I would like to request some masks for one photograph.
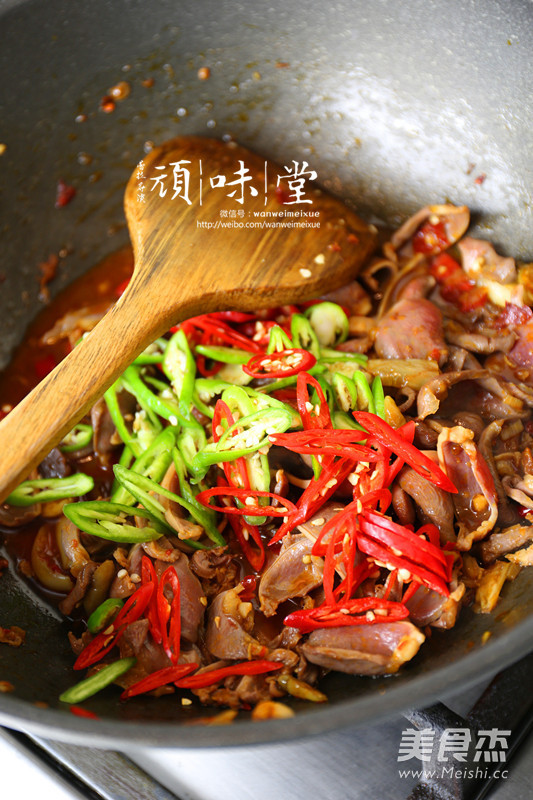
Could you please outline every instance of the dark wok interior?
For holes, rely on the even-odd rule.
[[[121,204],[124,186],[147,141],[159,143],[176,135],[230,136],[270,158],[309,160],[325,188],[347,199],[365,219],[394,224],[427,202],[465,202],[473,211],[476,235],[491,239],[501,252],[525,259],[533,255],[532,181],[533,111],[530,98],[533,7],[529,0],[487,0],[481,5],[474,0],[340,1],[330,5],[289,0],[264,4],[183,0],[99,0],[76,4],[63,0],[0,3],[0,142],[7,146],[0,160],[0,198],[2,238],[0,363],[4,365],[40,306],[36,265],[63,247],[69,251],[50,287],[52,295],[128,240]],[[332,674],[324,684],[331,701],[324,707],[300,706],[294,719],[255,724],[243,720],[226,727],[183,725],[206,711],[145,697],[124,705],[110,688],[89,703],[102,721],[79,719],[59,709],[58,694],[72,683],[72,657],[60,615],[36,599],[25,584],[8,572],[1,577],[0,625],[18,625],[28,632],[23,648],[1,648],[0,679],[14,683],[15,693],[0,695],[0,723],[74,741],[104,745],[121,741],[184,746],[238,744],[294,737],[379,718],[410,705],[427,703],[514,661],[533,647],[533,616],[527,614],[533,595],[533,571],[525,570],[507,589],[494,617],[464,613],[452,632],[436,633],[427,647],[398,677],[372,680]],[[132,92],[110,115],[98,110],[101,97],[121,79],[129,82]],[[60,178],[78,188],[75,200],[63,209],[54,208],[56,184]],[[197,70],[209,65],[210,80],[198,80]],[[481,636],[487,629],[493,634],[482,648]],[[91,164],[82,163],[79,153],[90,153]],[[141,83],[153,77],[151,89]]]

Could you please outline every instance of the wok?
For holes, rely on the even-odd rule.
[[[149,140],[156,143],[179,134],[228,135],[279,163],[308,160],[325,188],[347,199],[365,218],[395,224],[424,203],[449,200],[472,207],[476,234],[494,241],[501,251],[525,259],[533,253],[532,187],[533,107],[530,98],[533,6],[529,0],[447,0],[372,0],[338,0],[333,4],[279,0],[260,5],[218,0],[93,0],[89,4],[60,0],[7,1],[0,5],[0,142],[7,146],[0,159],[2,224],[1,358],[4,364],[39,307],[37,264],[63,247],[70,251],[51,286],[53,294],[127,240],[122,208],[123,186]],[[175,703],[146,698],[120,705],[117,692],[109,688],[87,704],[101,720],[79,719],[60,707],[57,697],[73,680],[65,622],[9,570],[0,580],[0,625],[17,625],[27,630],[26,643],[19,649],[1,646],[0,679],[12,682],[15,692],[0,695],[0,723],[44,735],[92,745],[142,744],[175,746],[239,744],[286,739],[383,718],[411,705],[422,705],[497,671],[533,648],[533,570],[525,570],[507,589],[493,616],[473,615],[466,609],[452,632],[437,633],[399,676],[371,679],[332,674],[324,682],[330,701],[326,706],[300,705],[294,718],[256,724],[244,719],[224,728],[188,724],[210,711],[177,707]],[[101,97],[121,79],[129,82],[132,92],[110,115],[98,110]],[[77,187],[75,200],[63,209],[53,208],[59,178]],[[197,69],[209,66],[209,80],[198,80]],[[480,639],[486,630],[492,635],[483,647]],[[151,89],[141,83],[153,77]]]

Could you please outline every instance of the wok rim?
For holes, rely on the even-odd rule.
[[[397,716],[409,708],[423,708],[491,678],[533,650],[533,617],[529,617],[493,641],[464,656],[455,662],[412,679],[380,696],[375,694],[348,699],[331,706],[325,705],[310,713],[303,713],[287,719],[263,721],[241,720],[226,726],[215,726],[169,722],[130,721],[82,718],[57,709],[42,709],[29,702],[7,696],[0,697],[0,725],[53,740],[64,741],[74,745],[118,749],[122,747],[166,747],[182,749],[249,746],[301,739],[347,728],[359,728]]]

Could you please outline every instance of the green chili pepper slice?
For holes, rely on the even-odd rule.
[[[222,364],[222,365],[218,373],[218,377],[226,382],[231,386],[244,386],[252,381],[252,377],[246,373],[245,373],[241,364]]]
[[[72,453],[82,449],[89,445],[91,443],[93,435],[93,429],[90,424],[78,423],[74,427],[63,439],[59,445],[59,449],[64,453]]]
[[[118,611],[124,604],[124,600],[117,598],[108,598],[97,607],[88,618],[87,625],[89,631],[94,634],[98,633],[106,628],[112,620]]]
[[[348,338],[349,330],[349,324],[348,319],[344,311],[338,304],[326,301],[309,307],[305,313],[318,339],[320,345],[327,347],[335,346],[343,342]]]
[[[203,526],[210,538],[219,536],[218,530],[216,526],[216,513],[200,504],[196,499],[196,494],[208,488],[202,481],[199,481],[194,490],[187,480],[185,463],[178,449],[174,447],[173,454],[173,460],[179,484],[180,494],[183,500],[188,503],[191,515],[199,524]]]
[[[134,456],[129,447],[128,446],[124,446],[118,463],[122,466],[129,468],[134,460]],[[111,490],[111,496],[112,498],[116,496],[120,489],[120,485],[118,483],[115,477]]]
[[[299,680],[290,675],[285,674],[277,677],[277,682],[280,687],[289,694],[293,696],[307,701],[320,703],[328,701],[327,696],[307,683]]]
[[[291,320],[291,334],[294,348],[302,348],[307,350],[318,359],[321,353],[320,343],[312,326],[307,317],[302,314],[293,314]]]
[[[153,393],[143,380],[138,367],[128,366],[122,376],[123,385],[135,396],[139,404],[142,407],[169,421],[171,425],[176,426],[182,423],[185,419],[180,410],[178,403],[169,398],[163,398]],[[165,385],[165,390],[170,391],[169,387]]]
[[[185,509],[195,518],[196,508],[190,503],[169,490],[164,488],[149,478],[137,474],[115,464],[114,471],[117,479],[127,491],[134,495],[152,517],[167,530],[174,530],[165,519],[165,508],[151,492],[171,499]],[[225,540],[214,526],[205,527],[202,520],[197,519],[199,523],[205,529],[208,536],[218,545],[226,545]],[[198,547],[198,543],[192,540],[185,541],[193,547]]]
[[[81,681],[61,694],[59,700],[62,702],[70,704],[76,704],[87,699],[108,686],[112,683],[119,677],[131,669],[136,663],[136,658],[131,657],[121,659],[100,669],[97,673]]]
[[[223,433],[218,442],[206,445],[203,451],[197,454],[194,461],[200,466],[205,467],[225,461],[232,461],[240,457],[249,455],[269,445],[268,435],[285,431],[292,425],[292,415],[283,409],[267,408],[253,413],[240,419]]]
[[[249,387],[243,387],[244,390],[252,400],[255,410],[260,410],[264,408],[280,408],[292,415],[293,420],[290,428],[297,428],[302,426],[300,415],[297,410],[288,404],[276,398],[272,397],[268,394],[262,391],[258,391]]]
[[[280,325],[274,325],[271,329],[269,336],[269,341],[266,352],[267,354],[271,354],[275,352],[280,352],[286,349],[289,349],[294,347],[292,340],[283,329]]]
[[[120,438],[125,445],[130,448],[134,455],[138,456],[141,453],[140,446],[132,432],[129,430],[125,420],[120,410],[117,395],[117,390],[122,386],[120,379],[116,383],[109,387],[109,389],[104,393],[104,397],[108,410],[117,432]]]
[[[200,378],[196,380],[195,389],[201,401],[205,403],[209,403],[216,397],[221,394],[225,389],[232,388],[232,384],[219,378]]]
[[[172,450],[176,442],[176,433],[174,428],[167,427],[156,437],[150,446],[134,463],[130,468],[134,472],[151,478],[157,482],[162,480],[172,460]],[[111,495],[111,501],[128,505],[132,505],[135,501],[135,498],[121,487],[114,489]]]
[[[168,342],[165,338],[159,338],[137,357],[132,363],[137,366],[142,366],[150,364],[160,364],[163,360]]]
[[[337,406],[343,411],[346,412],[357,408],[357,390],[354,381],[349,377],[340,373],[334,373],[332,380],[332,386]]]
[[[24,481],[7,497],[5,502],[10,505],[18,507],[24,507],[39,503],[43,503],[85,495],[94,488],[94,481],[92,477],[83,473],[76,473],[64,478],[47,478]]]
[[[363,372],[358,371],[353,374],[354,383],[357,389],[358,397],[358,408],[375,414],[375,403],[373,395],[367,379]]]
[[[176,444],[184,460],[187,469],[195,478],[199,478],[203,476],[203,469],[198,474],[196,465],[194,461],[196,455],[203,450],[206,444],[206,435],[204,430],[200,423],[195,423],[182,428],[177,437]]]
[[[380,377],[376,376],[373,380],[371,389],[374,400],[375,409],[375,413],[383,419],[384,419],[385,415],[385,398],[384,394],[383,385]]]
[[[187,338],[183,330],[179,329],[168,342],[162,364],[163,370],[170,382],[179,400],[179,409],[181,414],[185,419],[189,419],[193,398],[193,394],[196,370],[196,363],[189,346]]]
[[[212,419],[214,415],[214,409],[203,402],[195,386],[193,393],[193,404],[195,408],[203,414],[209,419]]]
[[[168,532],[168,526],[160,523],[151,513],[146,510],[108,501],[89,501],[78,503],[72,503],[64,506],[63,512],[80,530],[103,539],[123,543],[142,543],[160,538],[160,536]],[[133,516],[141,517],[149,521],[149,526],[142,528],[130,524],[126,521]]]
[[[363,366],[367,364],[369,358],[364,354],[341,351],[326,347],[322,347],[320,355],[320,363],[331,363],[344,361],[349,362],[355,362]]]
[[[335,410],[331,416],[333,427],[335,429],[341,430],[348,429],[359,430],[364,432],[364,429],[348,414],[342,411]]]
[[[196,345],[196,353],[217,362],[228,364],[238,364],[242,365],[247,364],[251,357],[252,353],[236,348],[220,346]]]

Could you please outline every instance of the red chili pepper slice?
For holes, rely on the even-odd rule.
[[[421,583],[413,579],[405,591],[402,598],[402,603],[405,604],[411,599],[421,585]]]
[[[332,428],[331,419],[329,409],[323,390],[318,381],[306,372],[299,372],[297,380],[297,402],[299,411],[304,429],[328,428]],[[310,403],[308,386],[310,385],[315,389],[319,397],[318,409]]]
[[[250,524],[238,516],[234,515],[229,515],[229,522],[242,551],[252,568],[258,572],[262,569],[265,559],[265,549],[258,527]],[[251,546],[253,541],[255,547]]]
[[[441,488],[451,493],[457,493],[457,489],[444,472],[432,460],[411,444],[397,431],[376,415],[369,412],[359,411],[354,411],[353,415],[356,420],[369,434],[371,438],[389,449],[405,461],[419,474]]]
[[[261,318],[254,321],[245,323],[240,326],[239,331],[257,344],[262,348],[267,346],[270,340],[270,334],[273,327],[281,327],[290,338],[291,334],[290,330],[285,326],[280,324],[274,320]]]
[[[168,684],[173,683],[197,670],[199,665],[196,663],[188,663],[175,666],[163,668],[151,674],[132,685],[121,694],[120,699],[124,700],[137,695],[152,691]]]
[[[417,534],[419,537],[423,536],[427,536],[432,545],[440,550],[440,534],[439,530],[435,524],[428,523],[423,526],[417,530]]]
[[[336,599],[334,592],[334,583],[336,570],[342,559],[346,571],[345,586],[345,600],[348,599],[353,581],[353,573],[356,545],[357,528],[355,515],[351,511],[338,513],[324,529],[329,529],[330,536],[326,546],[323,577],[323,585],[325,597],[325,605],[334,606]],[[337,545],[340,545],[340,553],[336,556]],[[322,542],[324,537],[322,534]]]
[[[254,570],[258,571],[263,567],[265,556],[265,552],[264,545],[258,527],[250,524],[240,517],[235,515],[230,515],[228,519],[243,553]],[[228,492],[228,496],[223,502],[225,507],[235,507]],[[217,480],[217,487],[229,488],[220,477]],[[255,543],[256,547],[251,546],[250,538]]]
[[[150,628],[150,632],[156,644],[161,644],[163,638],[157,608],[157,592],[154,590],[147,609],[146,616],[149,622]],[[141,562],[141,572],[142,586],[152,582],[155,590],[158,582],[153,563],[148,556],[144,555]]]
[[[265,660],[259,660],[244,662],[227,666],[186,677],[175,682],[179,688],[196,689],[203,688],[219,681],[229,676],[238,675],[252,675],[268,673],[280,669],[284,664]]]
[[[339,585],[335,588],[334,593],[335,601],[339,603],[339,599],[342,595],[344,601],[351,598],[353,594],[360,586],[376,569],[374,564],[366,558],[353,567],[353,573],[351,583],[351,587],[347,578],[343,579]]]
[[[319,628],[377,624],[381,622],[401,620],[409,617],[409,610],[401,603],[374,597],[367,597],[348,600],[340,605],[328,606],[324,605],[311,609],[303,609],[290,613],[284,620],[285,625],[299,629],[303,633],[308,633]],[[386,615],[374,613],[377,611],[387,611]]]
[[[361,432],[353,430],[335,430],[327,428],[314,428],[316,429],[270,435],[269,439],[272,443],[301,454],[326,455],[333,455],[346,457],[352,459],[373,462],[381,460],[381,456],[366,446],[358,443],[361,437]]]
[[[247,364],[243,366],[243,371],[253,378],[258,379],[267,377],[276,378],[289,377],[298,373],[312,368],[316,363],[316,357],[304,349],[296,348],[288,348],[282,351],[269,354],[260,354],[253,356]]]
[[[380,542],[398,550],[409,559],[416,562],[423,560],[423,564],[431,570],[446,579],[447,575],[447,561],[439,547],[403,526],[383,515],[369,509],[364,511],[359,520],[361,530],[368,535],[379,540]],[[427,526],[423,532],[427,534]]]
[[[255,342],[236,331],[220,319],[213,319],[208,315],[201,315],[199,316],[190,318],[186,321],[189,326],[193,326],[209,334],[209,341],[218,343],[231,345],[252,352],[261,352],[261,347]]]
[[[128,599],[117,615],[113,623],[114,626],[117,630],[121,625],[126,626],[140,618],[144,613],[150,601],[154,587],[149,585],[139,587]]]
[[[360,501],[363,508],[370,508],[375,509],[379,507],[379,510],[384,514],[392,502],[392,495],[389,489],[382,488],[380,489],[370,490],[360,497]]]
[[[84,718],[99,720],[101,718],[93,712],[89,710],[76,705],[70,705],[69,710],[72,714],[79,717]]]
[[[252,313],[248,313],[236,311],[223,311],[221,312],[215,312],[205,315],[212,319],[227,321],[236,324],[244,323],[256,320],[256,315]]]
[[[86,668],[97,662],[113,648],[118,642],[128,625],[142,616],[151,599],[154,589],[154,584],[148,583],[136,590],[127,601],[107,630],[112,629],[109,633],[101,632],[87,645],[77,658],[73,668],[77,670]]]
[[[86,719],[100,719],[100,717],[92,711],[87,708],[83,708],[80,706],[69,706],[68,709],[75,717],[83,717]]]
[[[250,485],[246,460],[244,457],[240,457],[231,462],[222,462],[222,466],[227,480],[230,486],[249,488]],[[223,433],[224,425],[221,423],[226,422],[226,429],[234,425],[235,420],[228,405],[220,399],[216,402],[212,424],[213,440],[218,442]],[[236,435],[237,431],[233,433]]]
[[[196,496],[196,500],[205,506],[214,510],[229,514],[235,514],[249,516],[269,516],[282,517],[288,514],[296,511],[296,506],[289,500],[275,493],[245,488],[217,486],[201,492]],[[221,497],[232,497],[243,501],[245,505],[241,508],[227,506],[221,507],[211,505],[209,501],[213,497]],[[260,497],[269,497],[274,499],[281,505],[277,506],[267,506],[247,504],[246,500],[250,498],[258,498]]]
[[[328,501],[354,468],[354,462],[349,459],[340,459],[336,461],[323,466],[319,478],[311,481],[300,497],[294,512],[288,515],[288,520],[282,524],[268,544],[272,545],[279,541],[296,526],[306,521],[317,512],[320,507]]]
[[[358,538],[358,545],[360,550],[381,563],[390,564],[393,568],[406,569],[415,577],[430,588],[445,596],[449,596],[449,590],[445,582],[442,578],[427,570],[418,564],[410,561],[403,556],[396,556],[388,547],[384,547],[374,539],[360,532]]]
[[[173,566],[169,566],[161,576],[157,590],[157,607],[159,622],[162,633],[162,642],[165,652],[174,665],[177,665],[180,654],[181,620],[180,593],[180,583],[176,572]],[[172,599],[170,603],[165,593],[168,588],[172,594]]]

